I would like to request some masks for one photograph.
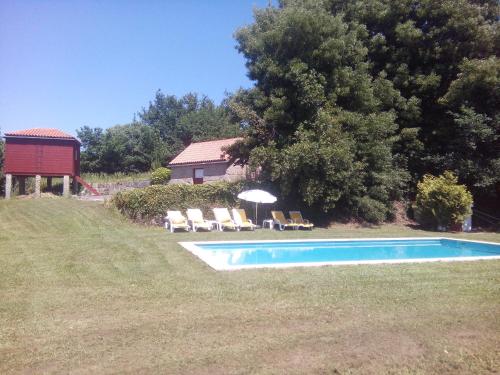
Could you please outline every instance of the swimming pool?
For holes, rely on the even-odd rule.
[[[301,266],[394,263],[445,261],[461,261],[485,259],[500,259],[500,243],[441,238],[390,238],[368,239],[314,240],[255,241],[180,242],[181,245],[216,270],[232,270],[269,267],[278,268]]]

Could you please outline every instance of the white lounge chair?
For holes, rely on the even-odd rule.
[[[202,211],[199,209],[187,209],[186,214],[187,212],[188,223],[191,227],[194,232],[198,231],[197,230],[197,229],[201,229],[209,231],[212,229],[212,224],[210,221],[204,220]]]
[[[254,231],[257,226],[249,219],[247,219],[246,213],[244,209],[237,209],[233,208],[232,211],[234,221],[236,225],[240,227],[240,229],[248,229]]]
[[[225,228],[233,230],[239,230],[239,226],[237,226],[235,222],[231,219],[231,217],[227,208],[213,208],[214,217],[220,231],[223,231]]]
[[[182,215],[180,211],[167,211],[167,215],[165,218],[165,225],[166,229],[170,229],[170,232],[174,232],[176,228],[177,229],[182,229],[188,231],[189,231],[190,227],[188,224],[187,219]]]

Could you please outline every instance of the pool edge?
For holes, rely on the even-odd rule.
[[[394,259],[376,260],[337,261],[321,262],[278,263],[274,264],[242,265],[234,265],[228,266],[224,264],[217,262],[206,256],[202,249],[196,245],[224,243],[241,243],[242,240],[230,240],[228,241],[183,241],[177,243],[180,245],[213,269],[217,271],[233,271],[249,269],[279,269],[301,267],[310,267],[354,265],[387,264],[419,263],[442,262],[457,262],[464,261],[493,260],[500,259],[500,255],[490,256],[455,257],[435,258]],[[386,237],[382,238],[350,238],[334,239],[330,238],[326,239],[304,239],[282,240],[243,240],[245,243],[264,243],[269,242],[278,243],[304,241],[313,242],[330,241],[349,242],[347,241],[404,240],[448,240],[497,245],[500,245],[500,243],[494,242],[475,240],[471,240],[449,237]]]

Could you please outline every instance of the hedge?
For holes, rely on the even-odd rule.
[[[238,193],[249,188],[246,182],[240,181],[238,182],[221,182],[197,185],[185,184],[154,185],[144,188],[120,192],[115,195],[112,202],[117,209],[132,220],[144,223],[159,224],[163,224],[163,219],[168,210],[179,210],[184,211],[188,208],[200,208],[208,218],[212,218],[211,208],[216,207],[233,207],[238,206],[239,202],[237,198]]]

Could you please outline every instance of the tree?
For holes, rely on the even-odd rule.
[[[173,95],[165,95],[158,90],[154,101],[150,103],[148,110],[144,109],[139,115],[142,123],[156,130],[166,146],[167,158],[172,158],[193,141],[199,141],[232,137],[240,133],[239,127],[236,122],[231,122],[225,102],[221,106],[217,106],[207,97],[190,92],[179,99]]]
[[[193,101],[197,101],[196,97],[190,94],[181,99],[177,99],[174,95],[165,95],[159,90],[156,94],[154,101],[150,103],[148,109],[143,109],[139,115],[141,122],[157,131],[160,137],[165,144],[167,149],[167,157],[172,157],[183,148],[180,132],[177,126],[179,118],[184,114],[193,109]]]
[[[479,195],[491,195],[500,182],[500,60],[494,56],[487,59],[465,59],[460,66],[460,72],[455,80],[451,83],[447,92],[439,101],[448,109],[448,113],[453,122],[454,127],[448,142],[446,157],[447,165],[455,170],[461,180],[471,187],[473,192]]]
[[[238,50],[247,58],[248,76],[256,82],[254,89],[238,92],[231,104],[234,114],[246,129],[248,137],[229,151],[243,163],[247,161],[255,168],[260,168],[262,177],[275,183],[286,197],[294,197],[305,204],[329,212],[335,208],[374,221],[385,219],[390,209],[390,203],[401,191],[407,176],[392,153],[397,129],[395,112],[388,103],[409,104],[382,74],[374,78],[370,75],[366,48],[363,44],[366,32],[363,27],[345,23],[342,16],[331,14],[321,2],[312,1],[290,2],[282,3],[279,9],[270,7],[255,11],[255,23],[237,31]]]
[[[462,170],[467,161],[463,156],[450,158],[450,154],[454,154],[463,134],[457,131],[457,116],[461,116],[460,103],[450,114],[450,108],[440,98],[446,95],[448,101],[452,99],[451,87],[458,77],[480,61],[495,55],[499,51],[500,41],[498,15],[500,11],[500,2],[493,0],[355,0],[351,1],[329,0],[323,4],[334,14],[341,15],[349,25],[362,25],[367,32],[361,37],[368,50],[371,76],[384,75],[408,102],[407,106],[394,105],[397,115],[397,121],[400,126],[400,139],[397,145],[397,152],[408,162],[408,166],[416,180],[427,172],[441,173],[447,169],[456,170],[461,178],[475,184]],[[489,108],[495,113],[476,108],[475,112],[495,119],[498,114],[498,102]],[[498,99],[498,89],[496,95],[483,101],[484,106]],[[478,102],[488,94],[477,93]],[[481,184],[491,192],[492,185]]]
[[[80,159],[80,167],[83,172],[100,172],[102,168],[101,162],[102,146],[104,135],[102,128],[92,128],[88,126],[85,126],[77,130],[77,135],[81,142],[82,151]]]
[[[181,137],[183,144],[188,145],[192,142],[197,142],[215,139],[234,137],[238,136],[241,132],[237,123],[231,122],[226,109],[221,107],[216,107],[210,101],[210,105],[203,106],[199,110],[187,113],[180,118],[178,123],[181,133]]]
[[[108,129],[104,132],[99,128],[82,127],[77,133],[82,143],[83,151],[81,157],[81,168],[83,172],[114,173],[118,172],[131,173],[147,171],[156,166],[160,166],[162,160],[166,160],[166,154],[163,144],[155,130],[145,125],[138,123],[123,125],[119,125]]]
[[[82,143],[81,168],[83,172],[102,172],[106,173],[146,171],[164,166],[185,147],[194,141],[200,141],[238,136],[240,132],[238,123],[231,120],[228,107],[228,99],[224,100],[222,104],[217,107],[208,97],[190,93],[179,99],[172,95],[165,95],[159,90],[153,102],[139,114],[141,121],[125,125],[118,125],[104,131],[100,128],[83,127],[76,132]]]

